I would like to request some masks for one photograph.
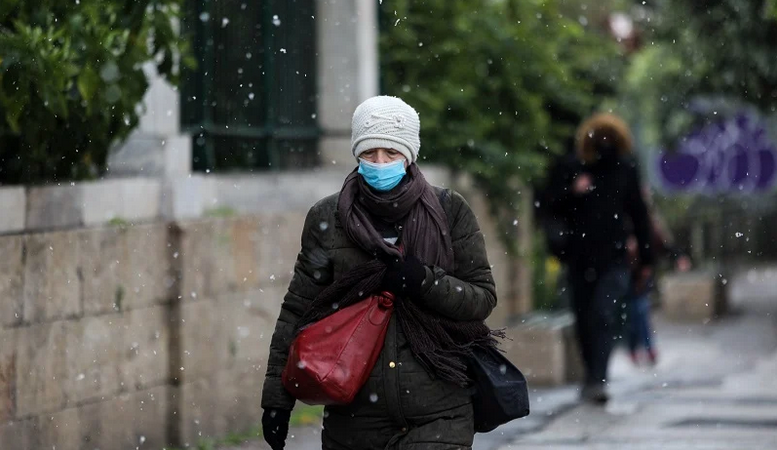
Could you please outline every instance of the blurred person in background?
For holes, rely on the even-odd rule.
[[[597,114],[582,123],[576,134],[575,153],[559,163],[551,173],[546,199],[555,227],[549,233],[563,238],[555,239],[557,248],[554,252],[562,254],[568,269],[568,280],[572,307],[576,320],[576,333],[586,372],[580,397],[585,401],[603,405],[609,399],[606,389],[607,372],[610,355],[618,328],[616,319],[618,306],[628,293],[633,279],[627,262],[626,247],[631,223],[636,238],[640,264],[636,271],[636,283],[643,285],[653,276],[653,253],[651,247],[651,227],[646,205],[642,197],[640,178],[636,160],[632,154],[632,139],[628,126],[619,118],[611,114]]]
[[[632,284],[624,303],[627,314],[627,320],[625,338],[632,362],[637,365],[646,360],[652,365],[657,364],[657,354],[653,337],[654,333],[650,321],[651,301],[650,294],[654,287],[654,277],[643,279],[640,275],[641,262],[636,235],[632,233],[628,238],[626,243],[629,266],[632,270]],[[643,197],[647,206],[651,224],[651,244],[655,257],[667,258],[671,260],[676,270],[683,272],[690,270],[691,266],[691,259],[675,245],[674,239],[652,200],[651,190],[647,187],[643,187]]]
[[[326,406],[323,423],[322,440],[324,450],[419,449],[439,450],[470,449],[474,438],[474,416],[466,362],[475,348],[494,345],[492,334],[484,322],[497,303],[495,285],[478,221],[464,198],[456,192],[429,185],[416,163],[420,145],[420,121],[416,110],[397,97],[379,96],[364,101],[353,114],[351,150],[359,166],[346,178],[341,191],[318,202],[308,213],[301,238],[302,245],[273,335],[262,396],[263,436],[273,450],[284,449],[295,398],[281,382],[294,334],[302,327],[373,294],[387,290],[397,297],[381,353],[369,378],[351,404]]]

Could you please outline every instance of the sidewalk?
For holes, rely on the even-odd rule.
[[[637,450],[722,449],[777,450],[777,293],[777,271],[769,283],[750,285],[744,279],[732,291],[732,313],[720,320],[704,324],[685,324],[668,322],[659,315],[655,319],[659,364],[651,368],[635,368],[623,349],[615,352],[611,366],[609,387],[613,398],[606,408],[578,404],[577,386],[548,389],[531,389],[532,415],[503,426],[490,433],[476,435],[474,450],[600,450],[633,449]],[[320,450],[320,426],[292,429],[287,446],[291,450]],[[266,450],[264,443],[251,442],[228,450]]]
[[[657,317],[656,324],[660,363],[652,370],[634,368],[623,350],[615,354],[611,369],[611,389],[615,397],[606,408],[577,405],[546,424],[545,428],[518,436],[497,450],[611,450],[628,448],[638,450],[721,449],[777,449],[777,296],[774,289],[777,277],[762,285],[751,277],[752,284],[745,280],[732,291],[733,313],[722,320],[707,324],[687,325],[666,322]]]

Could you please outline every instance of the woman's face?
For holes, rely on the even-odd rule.
[[[407,168],[408,163],[404,155],[398,151],[393,149],[375,148],[366,151],[360,154],[359,157],[371,163],[382,164],[394,162],[398,160],[404,160],[405,164],[404,164]]]

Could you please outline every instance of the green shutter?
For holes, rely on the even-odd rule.
[[[193,135],[193,166],[195,170],[275,169],[312,166],[318,163],[316,148],[319,131],[316,119],[316,52],[314,0],[277,0],[273,1],[239,0],[196,0],[188,3],[183,26],[192,40],[198,66],[185,74],[182,90],[182,128]]]

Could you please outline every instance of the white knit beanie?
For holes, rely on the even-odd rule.
[[[356,108],[352,121],[352,151],[357,160],[360,154],[368,150],[378,148],[394,149],[403,154],[410,163],[416,162],[420,146],[420,122],[418,114],[413,108],[399,98],[390,96],[376,96],[366,100]]]

